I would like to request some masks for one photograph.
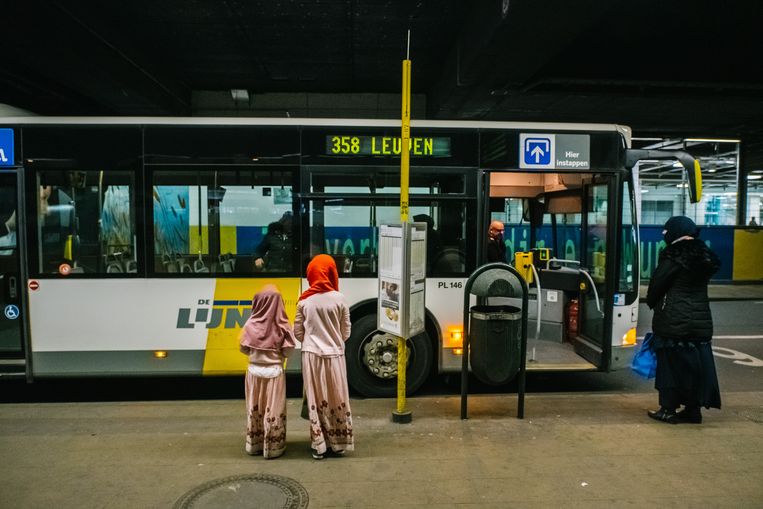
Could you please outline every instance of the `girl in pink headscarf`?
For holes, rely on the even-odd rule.
[[[307,267],[307,277],[310,287],[301,294],[297,308],[294,329],[295,335],[302,343],[302,370],[309,415],[312,453],[314,459],[322,459],[327,452],[338,456],[354,449],[354,438],[344,354],[346,340],[350,337],[351,327],[349,310],[344,297],[338,290],[338,273],[333,257],[323,254],[314,257]]]
[[[284,454],[286,437],[286,402],[285,379],[283,367],[285,358],[295,345],[294,335],[285,312],[282,296],[275,285],[266,285],[261,291],[254,295],[252,305],[252,313],[242,329],[240,339],[240,351],[249,356],[249,365],[245,379],[245,391],[247,414],[246,440],[245,447],[247,453],[251,455],[262,455],[266,458],[275,458]]]

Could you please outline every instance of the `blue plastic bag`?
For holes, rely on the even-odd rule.
[[[640,376],[650,379],[655,377],[656,371],[656,355],[653,348],[652,343],[653,334],[651,332],[646,334],[642,343],[639,349],[634,356],[631,365],[632,370]]]

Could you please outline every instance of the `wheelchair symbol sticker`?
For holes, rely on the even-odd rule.
[[[17,319],[19,316],[19,309],[16,305],[10,304],[4,308],[4,313],[6,318],[13,320]]]

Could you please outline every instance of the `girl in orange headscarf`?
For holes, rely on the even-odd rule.
[[[333,258],[323,253],[314,257],[307,267],[307,278],[310,286],[299,298],[294,327],[295,336],[302,342],[302,372],[308,407],[312,452],[313,458],[322,459],[327,452],[338,456],[354,449],[353,431],[344,354],[344,343],[350,337],[351,327],[349,309],[343,296],[338,290],[338,272]]]
[[[266,458],[274,458],[282,455],[285,450],[286,434],[286,403],[285,376],[283,370],[284,359],[295,346],[294,335],[285,312],[282,296],[275,285],[266,285],[261,291],[253,296],[251,315],[243,327],[240,338],[240,350],[249,356],[249,365],[245,379],[245,391],[247,414],[247,424],[245,450],[250,455],[262,455]]]

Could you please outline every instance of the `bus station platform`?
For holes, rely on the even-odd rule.
[[[527,394],[525,420],[516,419],[516,394],[469,396],[469,420],[459,419],[460,397],[456,395],[419,397],[408,400],[414,417],[411,424],[392,424],[393,399],[352,399],[357,450],[344,457],[311,458],[307,423],[299,417],[301,400],[290,398],[286,455],[270,461],[244,453],[244,400],[77,403],[11,403],[0,405],[0,476],[2,480],[1,507],[36,508],[303,507],[319,508],[342,507],[430,507],[435,508],[508,507],[709,507],[758,508],[763,506],[763,392],[724,392],[724,409],[705,411],[703,425],[669,425],[648,419],[645,412],[656,405],[657,392],[636,393]],[[214,485],[218,492],[199,490]]]

